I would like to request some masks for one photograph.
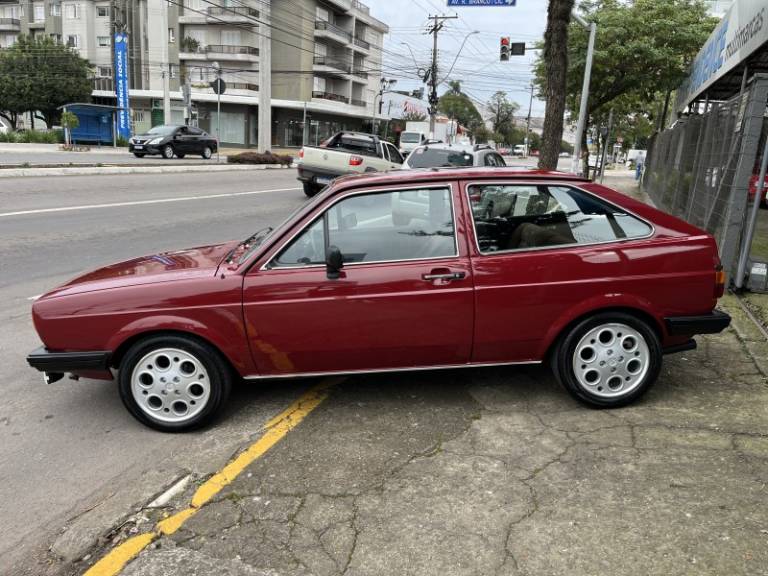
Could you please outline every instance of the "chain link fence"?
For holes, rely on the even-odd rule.
[[[642,185],[657,207],[708,231],[717,239],[724,268],[730,278],[736,273],[748,211],[750,185],[754,186],[759,157],[766,140],[766,106],[768,102],[768,75],[755,75],[743,93],[726,102],[714,103],[706,113],[681,119],[673,127],[655,135],[649,146]]]

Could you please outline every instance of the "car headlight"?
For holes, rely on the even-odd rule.
[[[155,145],[160,144],[163,139],[163,137],[159,137],[151,140],[146,144],[151,145]]]

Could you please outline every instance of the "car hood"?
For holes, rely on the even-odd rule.
[[[44,297],[62,296],[71,294],[129,286],[166,282],[194,277],[213,275],[226,255],[239,244],[236,240],[227,243],[193,248],[144,256],[106,266],[81,275],[49,292]]]

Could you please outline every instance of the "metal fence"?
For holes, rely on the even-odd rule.
[[[712,104],[704,114],[690,116],[679,121],[673,127],[654,136],[649,147],[643,179],[643,188],[659,208],[708,231],[717,239],[724,268],[730,279],[736,274],[748,212],[750,181],[757,170],[758,154],[765,142],[764,118],[768,101],[768,75],[755,75],[741,94],[726,102]]]

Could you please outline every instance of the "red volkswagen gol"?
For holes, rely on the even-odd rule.
[[[473,168],[414,171],[340,178],[275,230],[264,230],[243,241],[143,257],[90,272],[42,296],[33,306],[33,322],[45,346],[28,355],[28,362],[54,382],[66,373],[100,379],[118,378],[121,397],[129,411],[144,424],[165,431],[187,430],[207,423],[225,402],[233,380],[550,362],[560,382],[579,401],[598,407],[618,407],[639,398],[659,376],[663,354],[695,348],[694,334],[722,332],[731,318],[714,309],[724,281],[714,238],[697,228],[595,183],[560,173]]]

